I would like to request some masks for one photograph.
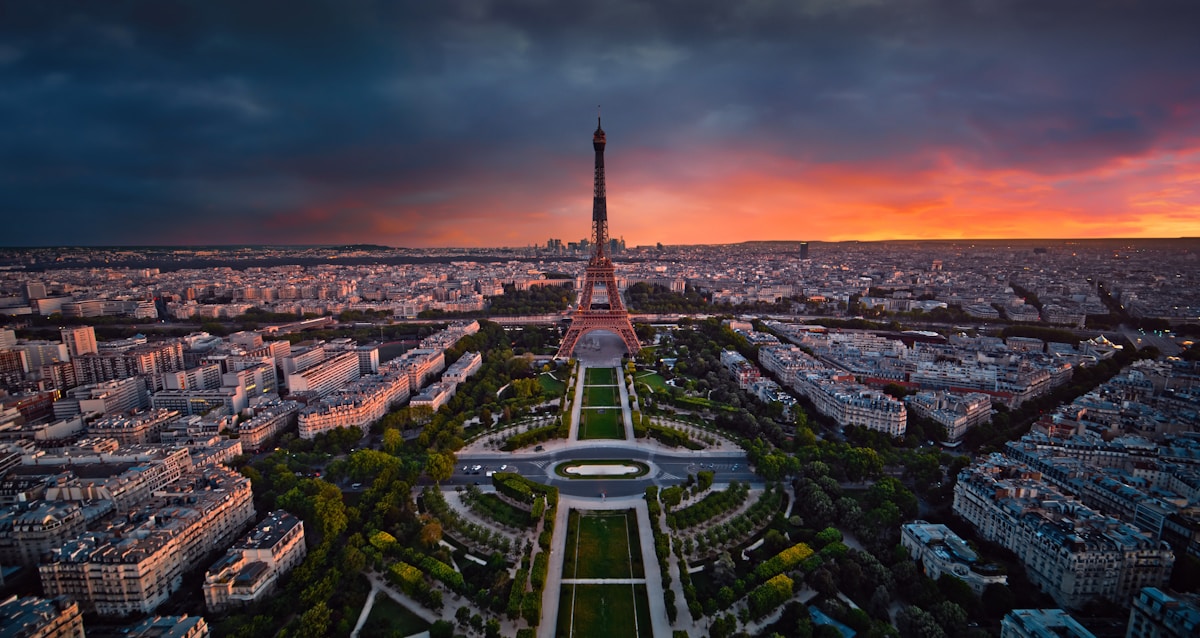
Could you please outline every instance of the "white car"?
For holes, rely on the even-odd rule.
[[[499,467],[499,471],[505,471],[507,468],[507,466],[508,465],[504,464]]]
[[[472,471],[476,471],[477,472],[481,470],[482,469],[482,465],[477,464],[472,467]]]

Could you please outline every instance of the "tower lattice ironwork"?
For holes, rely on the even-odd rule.
[[[592,222],[592,238],[594,245],[590,259],[586,268],[578,308],[572,315],[572,320],[558,352],[560,358],[570,357],[581,337],[589,332],[600,330],[612,332],[621,338],[630,354],[636,354],[641,348],[617,286],[613,263],[608,255],[608,228],[605,179],[604,154],[606,138],[598,116],[598,125],[593,138],[595,157],[594,190]],[[602,289],[602,296],[597,294],[597,288]]]

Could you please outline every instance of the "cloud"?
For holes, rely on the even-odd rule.
[[[1200,43],[1190,27],[1200,21],[1200,6],[1192,2],[965,2],[691,1],[477,2],[121,3],[18,4],[0,28],[0,122],[0,218],[24,222],[2,241],[12,244],[295,241],[383,241],[401,245],[525,243],[584,235],[589,208],[592,110],[602,103],[609,143],[613,230],[637,241],[704,242],[782,237],[830,238],[1058,234],[1195,234],[1195,168],[1200,139]],[[717,223],[733,211],[741,222],[732,233]],[[879,216],[905,221],[880,226]]]

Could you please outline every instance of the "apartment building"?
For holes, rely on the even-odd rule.
[[[346,350],[308,368],[288,375],[287,380],[288,390],[292,393],[307,393],[319,398],[323,397],[359,378],[360,372],[357,352]]]
[[[977,596],[982,594],[989,584],[1007,584],[1007,576],[991,566],[981,565],[977,554],[959,537],[946,526],[918,520],[901,526],[901,545],[908,551],[911,558],[920,563],[926,576],[935,581],[945,574],[961,580],[968,585]]]
[[[1175,597],[1156,587],[1148,587],[1141,590],[1133,602],[1126,634],[1126,638],[1193,638],[1200,635],[1200,601],[1195,594],[1185,597]]]
[[[173,410],[158,409],[125,416],[120,415],[108,416],[87,424],[86,429],[90,437],[115,439],[119,445],[129,445],[159,443],[161,432],[180,416],[179,412]]]
[[[441,381],[453,383],[461,383],[465,381],[482,367],[482,356],[480,352],[464,352],[460,358],[443,373]]]
[[[85,638],[81,609],[77,603],[67,598],[18,597],[14,595],[0,602],[0,635],[22,638]]]
[[[955,488],[953,509],[956,515],[972,525],[980,536],[1013,551],[1022,561],[1033,584],[1052,596],[1065,609],[1078,609],[1095,599],[1128,606],[1141,587],[1157,587],[1166,583],[1174,562],[1174,554],[1167,546],[1133,526],[1102,514],[1061,493],[1044,480],[1039,472],[999,454],[994,454],[961,472]]]
[[[410,397],[410,377],[406,369],[385,366],[384,373],[379,375],[369,375],[303,408],[297,416],[299,437],[306,439],[314,438],[317,434],[338,428],[351,427],[365,428],[375,421],[383,417],[391,407]]]
[[[1001,621],[1001,638],[1096,638],[1094,634],[1087,629],[1062,609],[1026,609],[1010,611]]]
[[[128,512],[157,491],[178,480],[193,467],[188,449],[144,446],[125,448],[109,453],[61,455],[40,455],[26,459],[26,465],[46,466],[72,471],[73,478],[58,481],[46,488],[45,497],[46,501],[88,501],[103,500],[112,501],[118,514]]]
[[[77,600],[84,611],[110,616],[150,613],[181,585],[183,572],[194,567],[209,552],[227,546],[253,518],[254,513],[249,480],[224,468],[210,467],[190,474],[160,492],[127,517],[116,521],[105,529],[85,533],[56,550],[38,569],[42,587],[47,594],[69,596]]]
[[[882,392],[869,389],[856,383],[831,380],[815,373],[798,376],[795,388],[809,399],[818,411],[836,421],[840,427],[859,426],[879,431],[894,437],[901,437],[906,433],[907,413],[904,403]]]
[[[439,381],[428,386],[418,394],[413,396],[410,401],[409,405],[413,407],[426,407],[435,412],[443,405],[445,405],[456,393],[457,385]]]
[[[93,354],[85,354],[72,358],[72,362],[75,367],[76,376],[80,383],[92,383],[132,377],[138,375],[148,375],[152,376],[185,369],[181,340],[172,341],[140,345],[124,351],[106,351]]]
[[[270,439],[295,423],[301,405],[293,400],[274,401],[259,407],[254,417],[238,425],[238,436],[244,448],[249,451],[261,451]]]
[[[184,616],[155,616],[141,621],[129,628],[123,636],[127,638],[207,638],[210,634],[209,627],[203,617],[182,615]]]
[[[203,415],[217,408],[223,408],[232,414],[237,414],[248,407],[249,401],[245,387],[240,386],[223,386],[215,389],[195,390],[161,390],[150,396],[150,404],[152,408],[178,411],[181,415]]]
[[[444,348],[428,348],[422,347],[407,351],[400,357],[388,363],[402,367],[409,376],[409,386],[411,391],[415,391],[425,386],[427,382],[445,369],[445,363]]]
[[[278,579],[300,563],[306,555],[303,521],[283,510],[277,510],[262,521],[245,537],[232,546],[222,558],[208,569],[203,586],[206,607],[211,611],[219,611],[229,607],[254,602],[274,591]]]
[[[52,408],[55,418],[62,419],[81,414],[98,413],[103,415],[118,414],[145,408],[149,405],[145,377],[133,377],[124,379],[101,382],[78,387],[67,392],[67,396],[53,404]]]
[[[940,391],[923,391],[905,398],[906,405],[921,417],[930,419],[946,427],[947,436],[946,443],[959,443],[969,429],[990,421],[992,413],[991,400],[988,395],[981,393],[969,393],[961,395]]]

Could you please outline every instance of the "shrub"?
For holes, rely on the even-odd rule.
[[[765,580],[787,571],[802,563],[806,559],[813,555],[813,551],[806,543],[798,543],[782,551],[770,559],[758,565],[754,571],[755,576],[761,580]]]

